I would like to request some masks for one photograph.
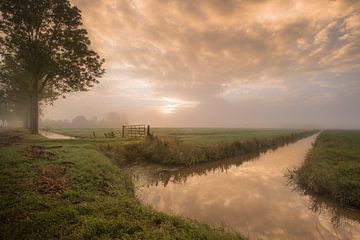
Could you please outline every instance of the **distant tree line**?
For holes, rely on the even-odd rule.
[[[77,116],[71,120],[67,119],[55,120],[46,119],[40,121],[40,126],[44,128],[119,128],[123,125],[125,125],[129,123],[127,116],[123,114],[115,112],[109,112],[104,119],[100,119],[100,120],[96,117],[91,118],[87,119],[87,118],[81,115]]]

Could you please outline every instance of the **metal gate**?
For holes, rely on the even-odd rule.
[[[121,136],[124,137],[130,137],[141,138],[145,137],[150,134],[150,125],[138,124],[140,125],[123,125],[122,128]]]

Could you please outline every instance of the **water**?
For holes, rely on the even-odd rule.
[[[357,210],[339,208],[329,201],[309,196],[305,196],[293,190],[293,186],[288,186],[288,180],[284,175],[287,169],[292,169],[301,164],[315,139],[315,135],[289,145],[264,153],[250,161],[240,163],[235,159],[229,162],[212,163],[187,170],[161,173],[148,185],[137,188],[137,195],[144,204],[148,204],[160,211],[200,220],[215,226],[224,226],[250,236],[251,239],[360,239],[360,214]]]
[[[76,139],[73,137],[64,135],[55,133],[53,132],[42,130],[41,131],[40,129],[39,134],[49,139],[56,139],[60,140],[69,139]]]

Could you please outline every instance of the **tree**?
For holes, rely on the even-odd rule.
[[[73,119],[71,123],[72,127],[79,128],[85,128],[89,127],[89,124],[87,119],[83,116],[79,115],[80,116],[77,116]]]
[[[8,101],[8,98],[7,93],[4,88],[4,84],[3,86],[0,82],[0,128],[2,125],[2,121],[9,118],[7,117],[9,116],[11,111],[11,107]]]
[[[106,117],[103,122],[105,127],[120,127],[123,125],[128,124],[128,119],[126,115],[125,114],[121,114],[116,112],[109,112],[106,116]]]
[[[66,93],[77,91],[88,91],[105,72],[102,66],[104,62],[95,51],[91,50],[88,34],[82,23],[80,11],[76,6],[72,6],[68,0],[0,0],[0,52],[1,56],[0,63],[1,70],[7,74],[0,74],[0,81],[11,85],[12,92],[25,97],[30,111],[30,128],[32,133],[38,133],[38,126],[39,104],[43,102],[51,103],[61,96],[65,97]]]
[[[30,101],[29,102],[30,98],[26,90],[27,88],[26,83],[27,85],[26,76],[21,75],[23,72],[20,66],[15,63],[9,58],[5,56],[1,61],[0,68],[0,99],[3,106],[6,104],[7,112],[12,112],[18,115],[17,116],[22,118],[24,127],[29,127]]]

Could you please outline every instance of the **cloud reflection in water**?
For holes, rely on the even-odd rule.
[[[287,185],[287,180],[284,176],[285,170],[294,168],[302,162],[315,137],[313,136],[293,144],[271,151],[262,154],[253,161],[249,161],[242,164],[236,164],[235,160],[225,163],[212,163],[168,174],[162,173],[151,185],[139,189],[138,193],[143,203],[148,204],[163,212],[177,214],[203,221],[216,226],[222,225],[249,235],[253,238],[261,237],[263,239],[334,239],[360,239],[360,214],[350,210],[342,209],[313,197],[300,194]]]

